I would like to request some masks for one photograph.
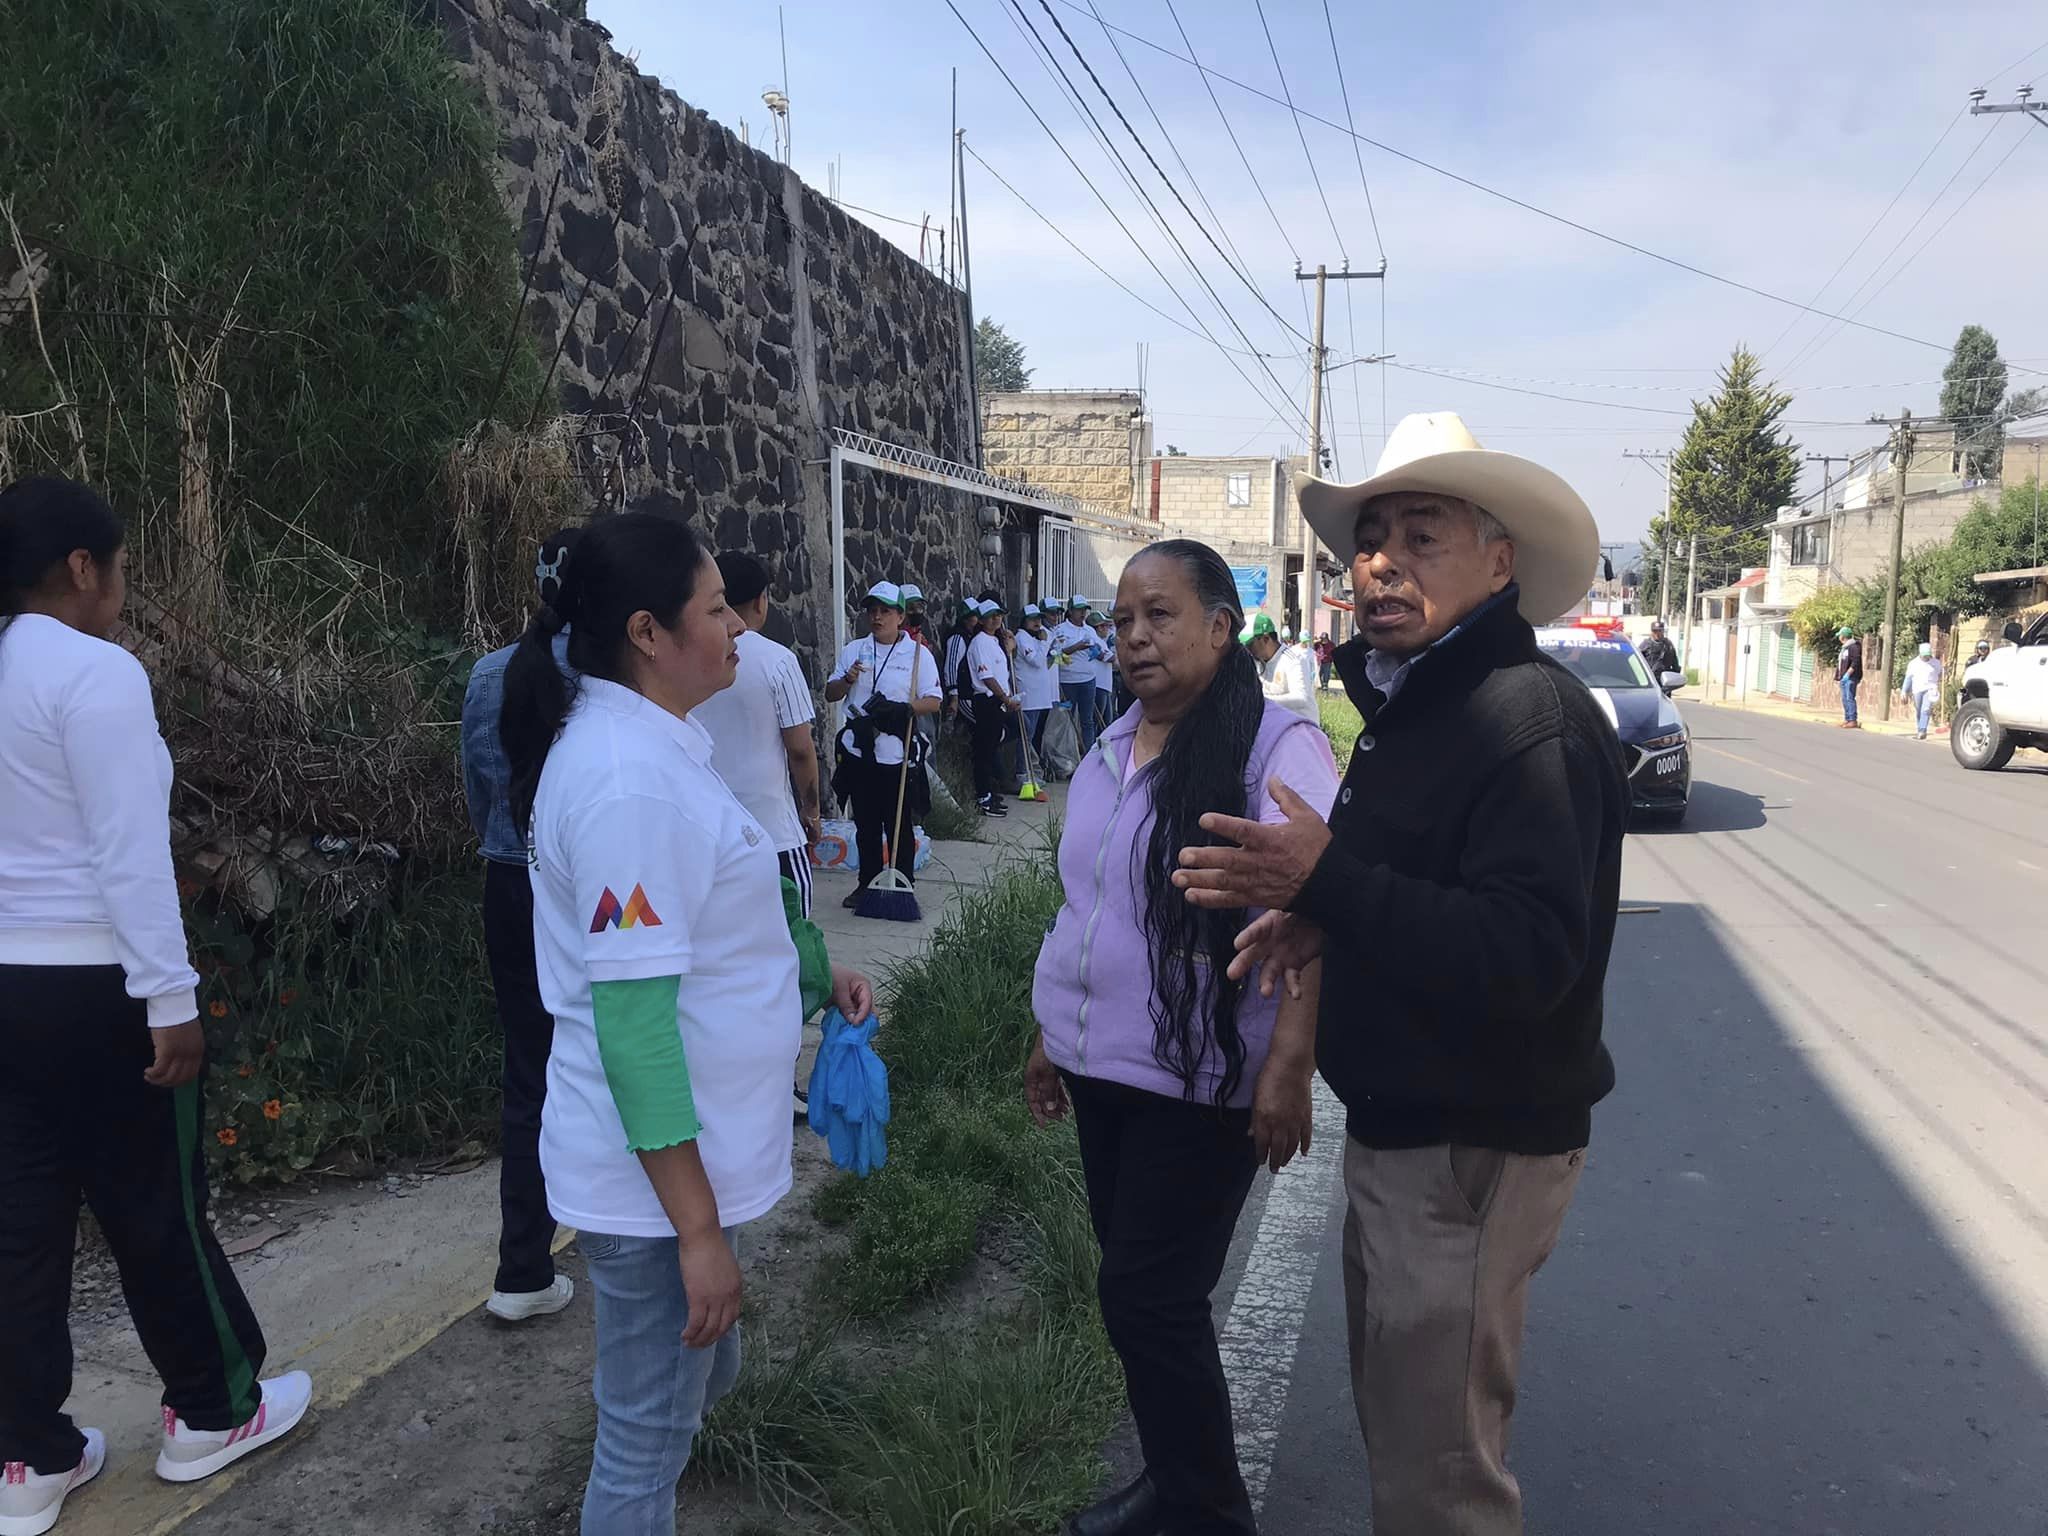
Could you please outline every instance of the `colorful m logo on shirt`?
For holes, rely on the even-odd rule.
[[[661,927],[661,920],[648,902],[642,886],[636,883],[630,896],[623,906],[609,886],[604,889],[593,917],[589,933],[596,934],[608,928],[631,929],[637,926]]]

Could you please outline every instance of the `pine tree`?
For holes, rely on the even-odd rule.
[[[1700,539],[1700,570],[1715,572],[1717,581],[1744,567],[1764,565],[1768,551],[1768,530],[1781,507],[1794,501],[1799,473],[1799,445],[1778,427],[1792,397],[1762,379],[1759,359],[1745,347],[1738,346],[1720,374],[1716,390],[1705,402],[1693,402],[1694,416],[1673,462],[1672,531],[1677,539]],[[1653,537],[1662,531],[1662,519],[1653,522]]]
[[[999,323],[985,317],[977,322],[974,332],[976,383],[981,394],[1027,389],[1033,370],[1024,366],[1025,353],[1022,344],[1011,337]]]
[[[1939,409],[1955,430],[1955,443],[1965,454],[1965,474],[1970,478],[1996,478],[2002,458],[2008,374],[1994,338],[1985,328],[1973,324],[1963,327],[1952,350],[1951,358],[1944,370]]]

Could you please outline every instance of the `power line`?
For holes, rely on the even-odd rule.
[[[2044,41],[2017,60],[1986,79],[1983,83],[1987,88],[2001,78],[2017,69],[2044,51],[2048,51],[2048,41]]]
[[[1927,219],[1998,129],[1999,123],[1994,119],[1967,155],[1933,196],[1915,219],[1842,302],[1845,311],[1855,304],[1868,286]],[[1832,331],[1824,324],[1786,367],[1787,373],[1815,355],[1841,331],[1839,327]]]
[[[1200,316],[1166,277],[1143,244],[1136,237],[1020,87],[960,11],[953,0],[944,0],[949,9],[1035,120],[1158,278],[1188,312],[1206,338],[1221,351],[1227,361],[1252,391],[1268,404],[1273,403],[1201,321]]]
[[[1903,197],[1921,172],[1967,113],[1966,107],[1959,109],[1889,202],[1813,296],[1811,302],[1817,304]],[[1767,358],[1803,320],[1804,316],[1795,314],[1759,358]]]
[[[1188,334],[1208,340],[1225,352],[1234,351],[1203,332],[1159,308],[1120,280],[1084,249],[1055,222],[1027,199],[969,144],[963,142],[962,147],[1008,192],[1092,267],[1116,287],[1154,314]]]
[[[1216,212],[1192,170],[1117,41],[1115,35],[1103,20],[1094,0],[1089,0],[1089,7],[1110,46],[1210,219],[1216,226],[1241,269],[1249,272],[1249,268],[1231,235],[1228,225]]]
[[[1197,216],[1158,162],[1063,25],[1048,0],[1039,0],[1040,5],[1111,110],[1189,219],[1231,271],[1263,307],[1292,332],[1293,327],[1266,298],[1242,268],[1233,262],[1203,221]],[[1294,331],[1304,342],[1308,339],[1304,334]]]
[[[1263,7],[1263,0],[1252,0],[1268,45],[1287,107],[1313,181],[1337,245],[1340,256],[1348,268],[1348,253],[1330,205],[1301,124],[1301,113],[1295,106]]]
[[[1693,418],[1696,413],[1691,410],[1588,399],[1457,375],[1429,367],[1388,361],[1383,366],[1442,380],[1592,407],[1687,418]],[[1868,425],[1868,422],[1832,422],[1783,419],[1777,425],[1788,427]]]
[[[1946,354],[1950,347],[1828,312],[1665,254],[1532,203],[1305,110],[1293,109],[1289,103],[1130,30],[1115,28],[1126,37],[1245,92],[1292,111],[1401,160],[1590,237],[1729,288],[1826,319],[1841,321],[1872,332]],[[1058,0],[1061,4],[1078,9],[1077,0]]]
[[[1343,69],[1340,50],[1337,42],[1329,0],[1323,0],[1323,8],[1344,109],[1347,129],[1350,134],[1356,163],[1380,259],[1384,264],[1386,257],[1367,176],[1365,171]],[[1383,335],[1381,351],[1385,351]]]
[[[1073,92],[1076,100],[1080,102],[1084,114],[1095,128],[1102,143],[1108,150],[1112,157],[1123,169],[1130,184],[1151,212],[1155,221],[1174,246],[1186,266],[1202,287],[1218,310],[1234,331],[1238,334],[1246,349],[1252,352],[1261,370],[1272,383],[1275,389],[1284,392],[1284,387],[1265,360],[1263,355],[1258,353],[1251,340],[1228,307],[1221,299],[1186,249],[1184,244],[1169,225],[1153,200],[1143,187],[1120,152],[1114,147],[1093,111],[1080,96],[1078,88],[1074,87],[1063,66],[1059,65],[1056,56],[1052,56],[1049,48],[1046,48],[1047,55],[1052,58],[1053,67]],[[1027,13],[1023,9],[1022,0],[1009,0],[1012,8],[1030,33],[1039,43],[1041,47],[1045,46],[1035,27],[1030,21]],[[954,8],[956,16],[960,14],[953,6],[953,0],[946,0],[950,8]],[[1118,117],[1123,121],[1121,111],[1118,109]],[[1069,46],[1073,48],[1072,39],[1068,38]],[[1080,57],[1078,49],[1075,47],[1076,58]],[[1129,128],[1128,120],[1124,120],[1127,131]],[[966,25],[965,18],[961,16],[962,24]],[[1061,28],[1062,37],[1066,36],[1063,28]],[[1147,159],[1152,159],[1147,149]],[[1087,68],[1085,58],[1082,65]],[[1112,100],[1111,105],[1114,110],[1115,105]],[[1095,77],[1090,70],[1091,79]],[[1232,366],[1237,367],[1233,359]],[[1278,311],[1271,311],[1277,316]],[[1157,169],[1156,160],[1153,167]],[[1261,295],[1261,303],[1265,302]],[[1100,90],[1099,79],[1097,85]],[[1141,141],[1140,148],[1144,148]],[[1186,208],[1184,201],[1182,207]]]

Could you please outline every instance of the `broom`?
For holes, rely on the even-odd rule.
[[[1018,800],[1028,802],[1039,802],[1046,798],[1043,791],[1037,782],[1037,767],[1028,729],[1020,717],[1018,724],[1026,769],[1026,776],[1019,790]]]
[[[918,675],[923,645],[914,644],[909,695],[913,712],[905,725],[903,760],[899,783],[894,831],[888,848],[889,862],[861,892],[855,907],[856,917],[912,922],[921,920],[921,913],[912,884],[896,866],[897,853],[903,846],[905,798],[910,757],[910,739],[914,726],[914,704],[918,697]]]

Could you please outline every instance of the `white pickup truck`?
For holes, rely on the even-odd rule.
[[[2018,747],[2048,748],[2048,614],[2043,614],[2024,630],[2017,621],[2006,624],[2003,638],[2007,643],[1964,672],[1962,700],[1951,726],[1951,748],[1956,761],[1968,770],[1993,770],[2005,767]]]

